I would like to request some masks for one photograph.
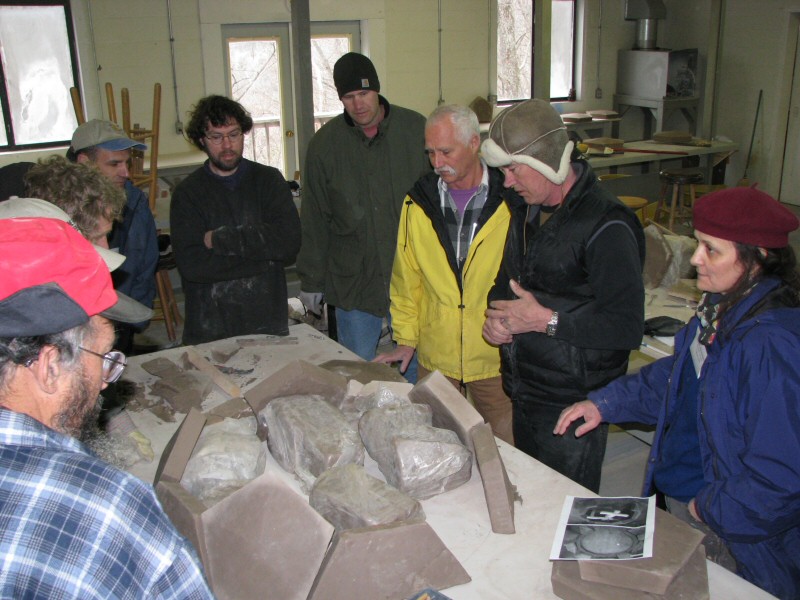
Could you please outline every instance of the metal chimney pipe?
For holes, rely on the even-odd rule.
[[[636,39],[634,49],[640,49],[651,50],[656,49],[657,37],[657,19],[640,19],[636,21]]]
[[[647,49],[651,50],[656,48],[657,34],[657,20],[662,19],[666,17],[666,8],[662,0],[626,0],[625,9],[625,20],[635,20],[637,24],[635,49]]]

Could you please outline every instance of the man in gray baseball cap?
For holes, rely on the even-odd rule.
[[[144,151],[148,146],[132,139],[117,125],[109,121],[94,119],[82,124],[74,131],[67,157],[70,161],[81,163],[91,163],[114,184],[125,192],[126,202],[120,222],[115,224],[109,238],[109,246],[127,257],[124,265],[113,274],[115,288],[151,308],[156,294],[155,273],[159,256],[155,221],[146,195],[129,180],[129,163],[132,151]],[[133,334],[146,328],[148,320],[137,324],[118,326],[118,347],[129,353],[133,351]]]
[[[599,428],[577,439],[572,429],[568,435],[556,436],[552,432],[562,409],[626,372],[629,352],[640,345],[643,332],[643,283],[644,239],[641,225],[634,214],[600,184],[588,162],[572,155],[573,146],[562,120],[548,101],[532,99],[506,109],[492,121],[488,139],[482,143],[482,153],[488,165],[501,168],[505,177],[506,200],[511,211],[511,222],[499,277],[490,294],[483,331],[485,340],[502,348],[502,372],[506,389],[512,390],[514,441],[519,449],[597,493],[608,430]]]
[[[98,119],[94,119],[80,125],[73,134],[70,147],[75,153],[82,151],[86,152],[93,148],[97,148],[112,151],[128,150],[132,148],[143,151],[147,149],[146,145],[129,138],[121,128],[113,122]]]

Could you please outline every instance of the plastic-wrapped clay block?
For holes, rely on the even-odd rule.
[[[426,405],[413,404],[409,405],[391,405],[366,411],[359,422],[359,432],[368,452],[377,463],[387,482],[416,499],[424,499],[458,487],[471,478],[472,456],[453,431],[431,427],[431,408]]]
[[[255,417],[240,420],[226,419],[218,424],[206,426],[200,436],[181,479],[181,484],[209,508],[265,471],[266,449],[255,433]]]
[[[375,385],[363,386],[359,391],[354,394],[346,393],[342,400],[337,404],[333,402],[342,412],[347,420],[355,426],[363,414],[369,409],[396,404],[411,404],[411,401],[406,397],[398,395],[389,385],[378,384],[377,387]],[[404,384],[410,388],[410,384]]]
[[[421,506],[418,501],[366,473],[362,465],[348,464],[329,469],[318,478],[309,494],[309,504],[339,530],[343,530],[376,525],[384,525],[400,521],[415,520],[424,520],[425,516]]]
[[[259,418],[267,425],[269,450],[277,462],[287,471],[295,474],[306,490],[310,488],[316,478],[329,468],[350,463],[363,464],[364,448],[357,431],[348,423],[343,414],[320,396],[296,395],[273,399],[259,414]]]

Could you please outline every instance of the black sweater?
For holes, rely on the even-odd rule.
[[[244,159],[236,174],[234,188],[230,190],[204,166],[194,172],[177,186],[172,197],[170,219],[172,242],[185,296],[185,322],[183,340],[184,344],[195,344],[233,336],[259,333],[278,335],[288,335],[287,290],[284,267],[294,262],[300,246],[300,222],[287,183],[277,169],[252,162]],[[206,231],[212,231],[212,249],[206,248],[203,240]]]

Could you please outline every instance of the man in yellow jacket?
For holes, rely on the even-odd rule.
[[[513,445],[511,402],[502,387],[499,350],[484,340],[481,333],[488,294],[499,269],[509,222],[509,211],[503,199],[503,176],[497,169],[489,168],[479,156],[480,138],[477,117],[468,107],[445,105],[437,108],[426,120],[425,147],[434,171],[420,178],[406,197],[401,215],[390,289],[392,326],[397,347],[390,353],[381,354],[374,360],[385,363],[400,363],[400,370],[404,373],[416,351],[420,378],[438,369],[463,393],[468,396],[499,438]]]

